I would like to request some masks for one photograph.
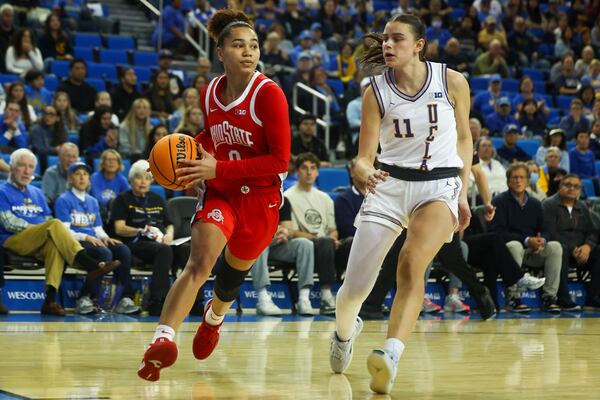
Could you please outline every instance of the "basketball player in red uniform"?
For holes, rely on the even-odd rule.
[[[193,343],[193,355],[200,360],[207,358],[216,347],[224,317],[239,292],[239,288],[257,257],[270,243],[278,226],[278,211],[282,201],[281,186],[283,175],[287,170],[290,156],[291,140],[287,101],[281,89],[272,81],[256,70],[260,54],[257,35],[247,16],[242,12],[227,9],[216,12],[208,24],[209,33],[217,44],[217,55],[224,66],[225,74],[213,79],[201,94],[201,106],[204,112],[206,129],[196,139],[199,143],[202,159],[183,161],[186,166],[177,170],[178,178],[190,186],[204,182],[206,187],[200,197],[195,217],[192,223],[191,252],[187,265],[168,293],[154,338],[145,353],[138,372],[141,378],[151,381],[159,380],[161,369],[170,366],[177,360],[178,350],[174,341],[175,331],[190,311],[199,289],[207,280],[221,253],[225,250],[216,269],[214,296],[205,306],[203,320],[196,333]]]

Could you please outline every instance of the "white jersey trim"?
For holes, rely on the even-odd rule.
[[[246,87],[242,95],[234,101],[229,104],[225,106],[220,102],[216,93],[216,87],[218,86],[218,82],[215,84],[212,92],[213,98],[215,102],[219,108],[226,112],[232,109],[240,104],[244,101],[251,89],[253,85],[255,80],[257,79],[260,74],[258,71],[255,71],[250,81]],[[219,83],[225,75],[223,75],[218,78]]]
[[[206,117],[208,117],[210,110],[210,98],[213,86],[220,78],[213,78],[215,79],[211,80],[208,86],[205,97],[205,109]]]
[[[402,92],[398,87],[395,82],[396,81],[394,69],[389,67],[388,71],[383,74],[392,92],[402,99],[408,101],[414,102],[420,98],[428,89],[432,81],[432,68],[430,63],[426,60],[426,77],[425,81],[422,86],[419,90],[415,95],[411,96]]]
[[[260,89],[262,88],[262,86],[269,82],[273,82],[273,81],[269,79],[265,79],[259,83],[254,91],[250,101],[250,114],[254,122],[261,127],[263,126],[262,122],[257,116],[255,112],[255,104],[256,98]]]

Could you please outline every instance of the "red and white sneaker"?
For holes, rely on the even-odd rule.
[[[205,322],[207,312],[210,308],[212,303],[212,298],[205,306],[203,316],[203,320],[196,333],[193,342],[193,353],[196,359],[203,360],[210,356],[217,345],[219,340],[220,334],[219,330],[223,323],[223,322],[216,326],[211,325]]]
[[[160,371],[162,368],[166,368],[174,364],[178,355],[177,345],[172,341],[166,338],[159,338],[149,346],[145,353],[137,373],[140,378],[150,381],[157,381],[160,377]]]

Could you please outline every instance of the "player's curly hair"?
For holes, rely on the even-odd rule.
[[[209,21],[207,28],[210,35],[217,45],[221,46],[233,28],[237,27],[244,26],[254,29],[252,21],[248,15],[241,11],[230,9],[221,9],[215,13]]]

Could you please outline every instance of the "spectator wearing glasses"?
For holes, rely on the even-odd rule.
[[[491,202],[496,208],[496,213],[492,223],[492,230],[500,234],[510,252],[519,266],[543,267],[546,279],[543,289],[543,297],[544,310],[550,313],[557,313],[561,311],[557,301],[557,294],[560,281],[560,275],[562,260],[562,248],[560,243],[556,241],[551,241],[545,226],[541,203],[536,199],[528,195],[526,191],[530,180],[530,172],[526,164],[522,162],[517,162],[510,165],[506,173],[509,190],[497,195]],[[508,309],[513,308],[513,304],[508,303]]]
[[[569,266],[573,265],[580,269],[591,270],[591,281],[587,289],[586,307],[600,308],[600,247],[598,247],[598,231],[594,224],[587,206],[583,201],[578,200],[581,194],[582,185],[579,177],[574,174],[568,174],[561,179],[558,193],[547,199],[543,204],[544,218],[550,239],[558,241],[562,244],[563,250],[561,277],[558,293],[558,304],[564,310],[575,311],[581,308],[571,300],[568,289],[568,274]]]

